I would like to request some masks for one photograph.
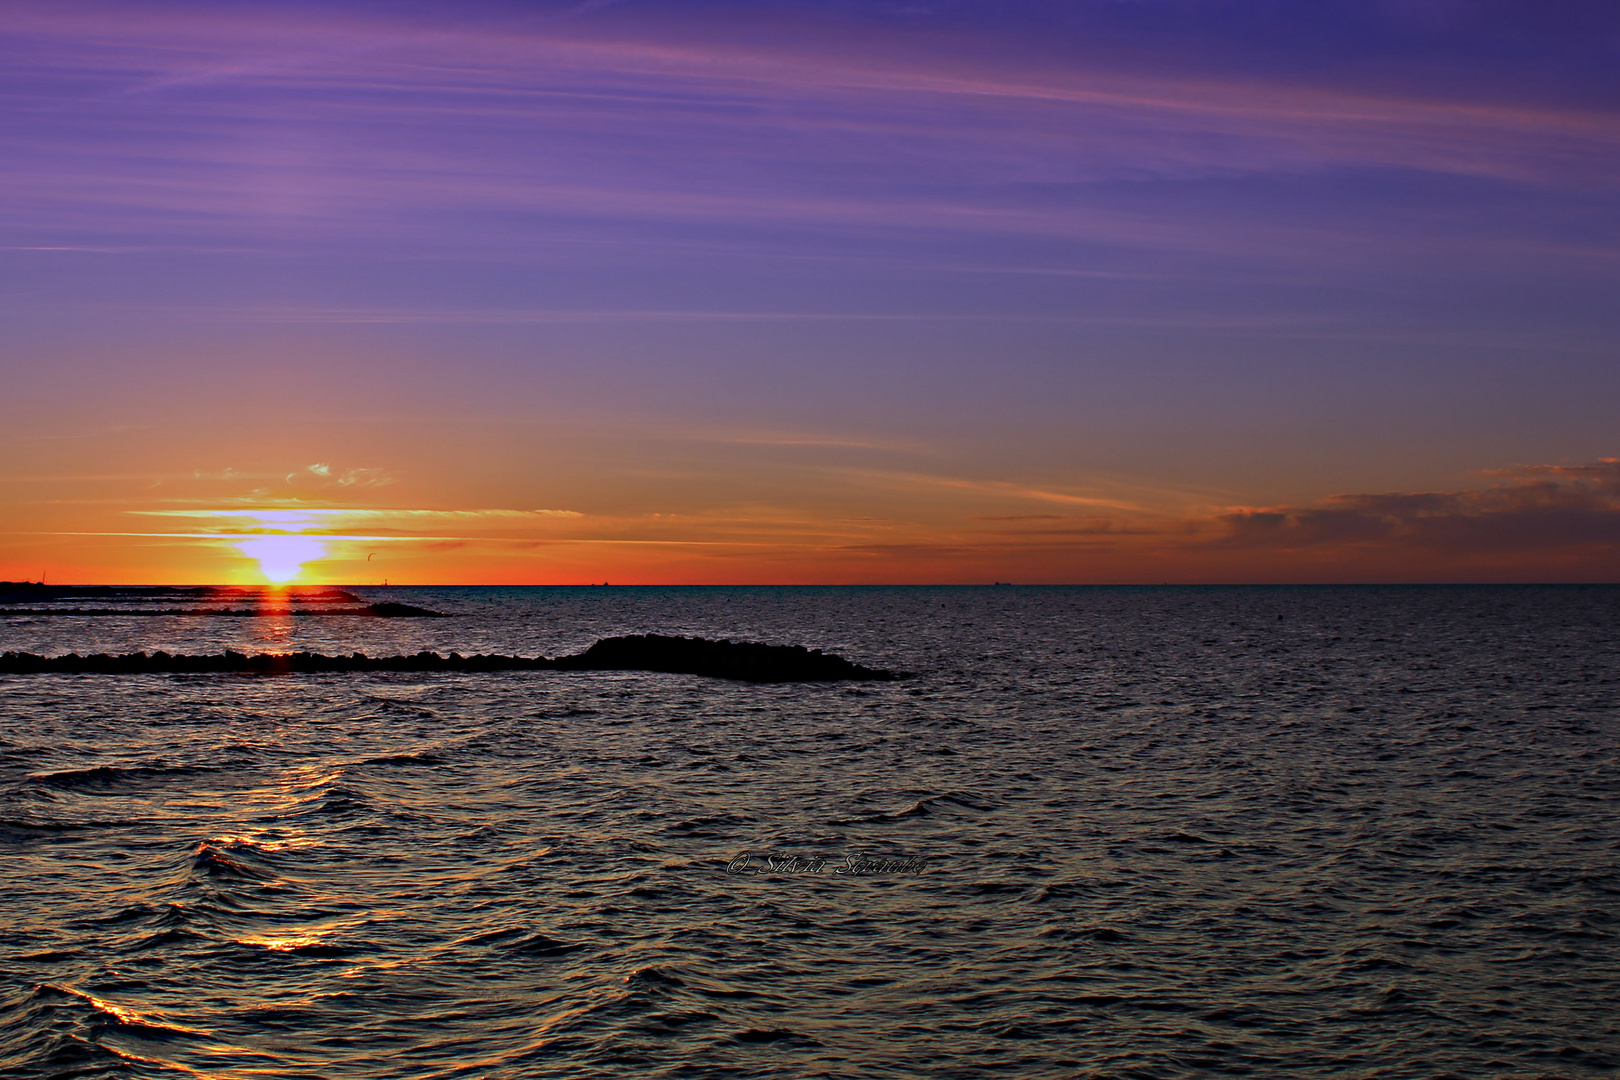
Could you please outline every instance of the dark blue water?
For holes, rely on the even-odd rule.
[[[641,673],[0,677],[0,1073],[7,1077],[1193,1077],[1596,1077],[1620,1068],[1619,829],[1620,588],[991,588],[357,589],[457,614],[447,620],[0,617],[0,647],[40,652],[274,650],[567,653],[609,634],[652,631],[803,644],[918,675],[902,683],[762,686]]]

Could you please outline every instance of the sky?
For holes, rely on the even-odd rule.
[[[621,584],[1620,581],[1620,11],[1608,0],[546,0],[434,3],[6,0],[0,22],[0,579],[84,583]]]

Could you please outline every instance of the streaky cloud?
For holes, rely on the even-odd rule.
[[[304,218],[327,239],[454,244],[473,218],[488,228],[515,215],[644,224],[838,228],[883,235],[920,230],[1072,240],[1153,249],[1320,257],[1326,239],[1343,248],[1484,242],[1431,227],[1422,238],[1340,222],[1184,207],[1167,216],[1163,202],[1135,203],[1128,191],[1225,177],[1297,176],[1394,170],[1599,196],[1620,179],[1620,111],[1392,95],[1266,79],[952,62],[947,56],[889,50],[863,62],[838,35],[793,46],[715,36],[699,44],[586,34],[576,23],[523,29],[428,25],[349,10],[274,30],[245,8],[203,18],[188,7],[130,17],[102,8],[92,23],[71,8],[55,18],[36,10],[8,19],[18,40],[7,93],[31,152],[5,165],[11,220],[41,248],[147,234],[230,248]],[[1489,243],[1518,249],[1533,240],[1502,224]]]
[[[1540,465],[1488,473],[1500,482],[1481,489],[1433,492],[1396,492],[1335,495],[1314,506],[1249,509],[1222,514],[1216,519],[1227,531],[1216,543],[1231,547],[1291,549],[1324,548],[1422,548],[1462,554],[1491,552],[1518,553],[1587,550],[1598,556],[1620,555],[1620,458],[1579,465]]]

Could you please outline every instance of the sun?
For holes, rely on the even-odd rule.
[[[261,535],[235,541],[235,546],[246,556],[257,561],[262,575],[271,583],[283,584],[298,578],[305,564],[325,556],[327,549],[322,541],[307,536],[293,535]]]

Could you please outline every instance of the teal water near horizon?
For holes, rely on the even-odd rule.
[[[0,616],[0,648],[34,652],[243,651],[573,653],[608,635],[655,632],[806,645],[916,675],[901,683],[762,686],[650,673],[33,676],[0,677],[0,1074],[22,1077],[771,1077],[1612,1076],[1620,1063],[1616,926],[1620,847],[1620,588],[1600,586],[361,588],[356,594],[448,611],[447,619]]]

